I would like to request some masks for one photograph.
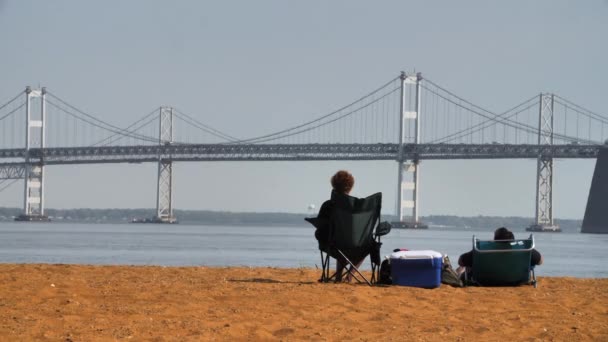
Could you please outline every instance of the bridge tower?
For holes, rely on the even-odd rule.
[[[403,156],[404,144],[409,143],[420,144],[421,87],[422,77],[421,73],[409,75],[402,71],[400,78],[401,79],[400,102],[399,152],[398,167],[397,208],[397,215],[398,221],[391,224],[396,228],[428,228],[424,223],[419,222],[418,209],[419,175],[420,177],[420,161],[417,159],[406,161]],[[407,120],[411,122],[406,126]],[[412,128],[411,120],[414,120]]]
[[[526,229],[529,231],[561,231],[560,227],[555,225],[553,219],[553,196],[552,192],[553,178],[553,158],[540,155],[537,160],[536,204],[535,223]],[[538,140],[538,145],[553,145],[554,94],[541,94],[539,100],[539,117]]]
[[[26,97],[25,108],[25,159],[24,182],[24,209],[22,214],[15,218],[16,221],[49,221],[48,217],[44,215],[44,160],[41,152],[45,147],[45,127],[46,105],[46,89],[34,90],[27,86],[25,92]],[[32,99],[39,99],[39,112],[32,110],[33,104]]]
[[[159,155],[158,167],[157,190],[157,201],[155,222],[162,223],[175,223],[176,219],[173,213],[173,208],[172,204],[173,196],[173,185],[172,160],[165,155]],[[173,108],[161,106],[159,110],[159,145],[171,145],[173,142]]]

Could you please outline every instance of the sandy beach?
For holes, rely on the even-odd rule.
[[[232,340],[290,340],[435,341],[502,341],[506,340],[529,341],[608,341],[608,279],[585,279],[540,277],[538,288],[527,286],[511,288],[454,288],[444,285],[437,289],[423,289],[397,286],[371,287],[360,284],[321,284],[316,281],[320,271],[312,269],[104,266],[15,264],[0,264],[0,341],[44,340],[58,341],[133,340],[169,341]]]

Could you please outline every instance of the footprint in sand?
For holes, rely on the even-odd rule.
[[[280,337],[284,337],[294,333],[295,331],[294,329],[290,328],[283,328],[273,332],[273,336]]]

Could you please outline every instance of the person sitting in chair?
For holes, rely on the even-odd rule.
[[[459,267],[456,271],[460,276],[464,273],[467,268],[471,268],[473,263],[473,252],[472,250],[468,252],[461,255],[458,260]],[[495,230],[494,236],[494,240],[514,240],[515,238],[513,233],[505,227],[501,227]],[[543,258],[541,254],[533,248],[531,258],[531,266],[541,265],[543,262]]]
[[[333,190],[341,194],[349,195],[354,185],[355,180],[352,174],[344,170],[340,170],[333,175],[330,180]],[[321,206],[317,217],[323,219],[329,220],[333,210],[334,204],[331,199],[324,202]],[[319,228],[315,231],[315,236],[319,242],[320,245],[327,243],[329,238],[329,226],[326,226]],[[339,259],[337,259],[336,272],[337,270],[336,278],[339,282],[341,279],[341,272],[346,265]],[[358,268],[362,264],[363,260],[352,260],[353,264]],[[347,277],[347,281],[351,280],[350,272]]]

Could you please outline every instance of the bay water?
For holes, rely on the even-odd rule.
[[[219,226],[188,224],[167,225],[149,224],[97,224],[52,222],[44,223],[0,222],[0,263],[39,263],[64,264],[190,266],[236,266],[294,268],[301,267],[320,267],[320,257],[312,226],[275,227],[237,226]],[[568,276],[582,278],[608,278],[608,235],[565,233],[534,233],[536,248],[544,257],[544,264],[536,268],[536,276]],[[491,230],[483,231],[446,227],[424,230],[394,229],[382,239],[382,256],[389,255],[395,248],[406,248],[412,250],[430,249],[449,255],[455,268],[459,255],[471,249],[473,235],[483,239],[490,239],[494,236]],[[529,232],[515,231],[516,238],[526,238]],[[365,261],[363,269],[369,268],[369,261]]]

